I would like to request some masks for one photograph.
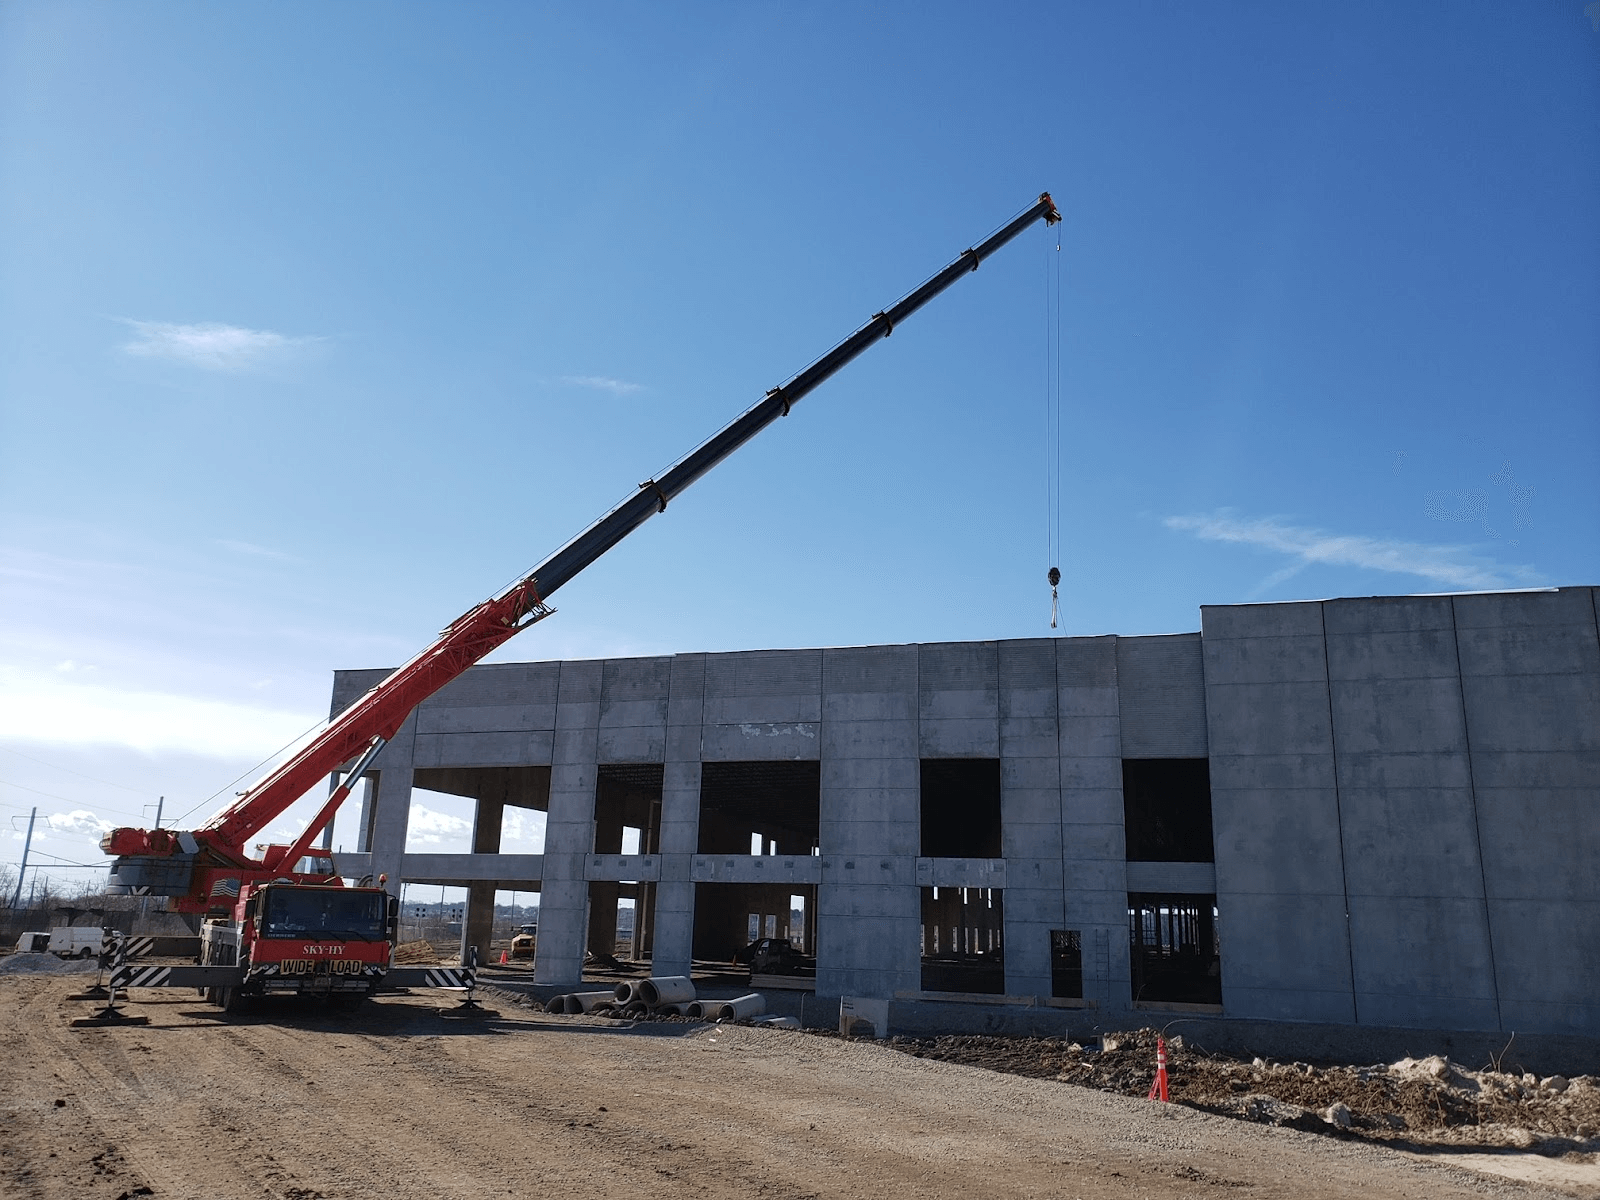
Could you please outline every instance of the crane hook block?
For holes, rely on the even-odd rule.
[[[1058,567],[1052,566],[1049,570],[1047,575],[1048,581],[1052,588],[1056,587],[1060,583],[1061,574]]]

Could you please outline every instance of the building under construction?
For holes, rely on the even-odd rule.
[[[634,901],[633,952],[661,975],[728,959],[756,935],[786,937],[814,960],[817,997],[1097,1011],[1111,1022],[1142,1009],[1333,1025],[1600,1035],[1600,651],[1595,588],[1203,607],[1199,633],[809,649],[478,666],[423,703],[373,764],[361,809],[359,852],[337,856],[341,873],[467,887],[466,943],[486,948],[496,889],[540,892],[536,981],[565,987],[581,980],[587,955],[613,952],[619,902]],[[473,797],[477,813],[471,854],[406,853],[412,788]],[[547,813],[542,854],[499,854],[506,806]],[[332,706],[341,711],[387,672],[339,671]]]

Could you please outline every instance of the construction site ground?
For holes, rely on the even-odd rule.
[[[127,1010],[149,1018],[148,1025],[72,1028],[95,1005],[67,998],[93,976],[15,973],[0,974],[0,1195],[55,1200],[244,1197],[311,1200],[357,1197],[691,1196],[772,1198],[990,1196],[1099,1198],[1164,1196],[1337,1197],[1600,1196],[1600,1167],[1581,1137],[1535,1133],[1553,1094],[1574,1110],[1586,1103],[1587,1080],[1523,1099],[1515,1115],[1537,1151],[1429,1136],[1408,1086],[1445,1081],[1432,1063],[1401,1068],[1393,1097],[1358,1106],[1362,1091],[1390,1089],[1370,1076],[1339,1091],[1353,1111],[1352,1132],[1310,1131],[1304,1110],[1334,1094],[1334,1084],[1294,1067],[1208,1075],[1176,1049],[1172,1085],[1179,1103],[1161,1104],[1128,1093],[1150,1078],[1139,1041],[1102,1054],[1043,1042],[961,1039],[870,1043],[775,1029],[545,1015],[511,994],[486,991],[487,1015],[451,1016],[454,995],[434,992],[384,997],[348,1015],[286,999],[248,1016],[228,1017],[183,989],[141,991]],[[1408,1129],[1364,1127],[1365,1115],[1380,1108],[1406,1121]],[[1253,1120],[1204,1110],[1256,1096]]]

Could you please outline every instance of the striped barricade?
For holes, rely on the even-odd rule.
[[[470,967],[400,967],[390,969],[385,977],[383,986],[385,990],[406,987],[472,989],[475,984],[475,970]]]
[[[187,988],[233,987],[242,985],[245,980],[245,968],[237,966],[150,965],[137,966],[125,963],[112,973],[110,985],[113,989],[172,987]]]

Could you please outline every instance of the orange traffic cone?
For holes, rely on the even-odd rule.
[[[509,965],[509,956],[507,950],[502,950],[500,958],[500,965]]]
[[[1157,1050],[1157,1072],[1147,1098],[1151,1100],[1169,1101],[1168,1088],[1168,1074],[1166,1044],[1163,1036],[1158,1035]]]

